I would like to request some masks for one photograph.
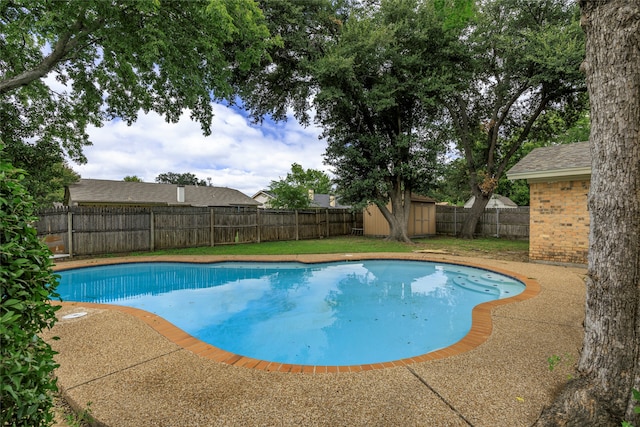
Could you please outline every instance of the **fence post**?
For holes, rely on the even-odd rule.
[[[150,252],[153,252],[155,249],[155,216],[153,210],[150,210],[150,236],[149,240]]]
[[[72,220],[73,213],[69,209],[67,216],[67,227],[68,241],[67,250],[69,254],[69,257],[72,258],[73,256],[73,218]]]
[[[299,222],[298,211],[297,209],[293,212],[295,212],[295,239],[296,241],[299,240]]]
[[[258,208],[256,208],[256,229],[257,243],[260,243],[261,241],[261,220],[260,209]]]
[[[346,226],[347,223],[346,210],[343,210],[343,234],[346,235],[348,231],[347,227]]]
[[[457,230],[457,206],[454,206],[454,224],[453,235],[456,236],[458,235]]]
[[[215,246],[215,212],[214,208],[210,208],[210,246]]]
[[[498,208],[496,208],[496,237],[498,238],[500,237],[499,228],[500,224],[499,223],[499,217],[500,209]]]
[[[326,237],[329,238],[330,236],[330,230],[329,221],[330,217],[329,214],[329,210],[327,207],[326,212]]]

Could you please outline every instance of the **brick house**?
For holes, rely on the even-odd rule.
[[[521,160],[507,172],[507,177],[512,180],[519,179],[526,179],[530,189],[530,235],[529,258],[533,261],[574,264],[586,264],[589,244],[589,231],[590,219],[587,204],[591,173],[591,161],[588,141],[539,148],[535,149]]]

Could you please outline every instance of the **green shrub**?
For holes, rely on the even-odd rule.
[[[4,154],[3,145],[0,140],[0,381],[0,426],[47,426],[53,423],[53,396],[57,388],[53,372],[56,367],[53,349],[37,335],[45,329],[52,327],[55,321],[55,312],[58,308],[51,305],[49,299],[56,296],[57,276],[53,274],[49,250],[37,237],[36,231],[31,225],[37,219],[34,215],[34,203],[22,184],[24,173],[10,164]]]

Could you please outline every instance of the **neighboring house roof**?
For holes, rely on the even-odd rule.
[[[275,198],[275,195],[269,191],[267,190],[260,190],[251,197],[254,199],[255,199],[259,197],[270,198]]]
[[[267,208],[270,207],[270,201],[275,198],[275,195],[267,190],[260,190],[252,196],[252,199],[256,201],[259,205],[259,206]]]
[[[578,143],[557,145],[537,148],[532,151],[507,172],[507,177],[512,180],[521,179],[526,179],[530,182],[535,181],[561,180],[580,179],[589,178],[591,174],[591,160],[589,142],[580,142]]]
[[[327,194],[313,194],[313,199],[310,204],[310,207],[347,209],[352,206],[347,205],[343,205],[339,203],[339,199],[335,196]]]
[[[310,205],[311,208],[330,208],[347,209],[352,206],[340,204],[338,198],[329,194],[316,194],[311,190],[309,191]],[[268,207],[270,200],[275,198],[275,195],[267,190],[261,190],[252,196],[253,199],[257,201],[263,206]]]
[[[510,199],[508,197],[496,194],[492,194],[491,198],[487,204],[486,208],[518,208],[517,204]],[[473,196],[465,203],[464,208],[471,208],[475,200],[475,196]]]
[[[184,186],[184,201],[178,201],[178,184],[163,184],[87,179],[81,179],[78,183],[68,186],[65,192],[65,201],[68,206],[85,205],[144,205],[187,206],[257,206],[259,203],[237,190],[224,187],[198,186]]]

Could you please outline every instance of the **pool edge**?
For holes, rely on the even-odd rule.
[[[358,365],[345,365],[335,366],[290,364],[260,360],[232,353],[201,341],[159,316],[141,309],[110,304],[52,301],[52,304],[67,307],[88,307],[115,310],[131,315],[141,320],[167,339],[182,348],[204,358],[233,366],[272,372],[316,374],[359,372],[403,366],[445,358],[468,352],[485,343],[493,331],[492,311],[496,307],[533,298],[540,293],[540,285],[536,280],[512,271],[475,262],[457,262],[452,259],[429,256],[422,253],[365,253],[361,254],[344,254],[257,256],[147,256],[95,259],[76,261],[65,261],[54,266],[54,272],[77,268],[127,263],[160,262],[208,263],[229,261],[284,262],[318,263],[350,260],[354,261],[380,259],[426,261],[473,267],[495,272],[515,278],[525,284],[525,290],[517,295],[480,304],[472,309],[472,325],[470,330],[462,339],[447,347],[417,356],[387,362]]]

